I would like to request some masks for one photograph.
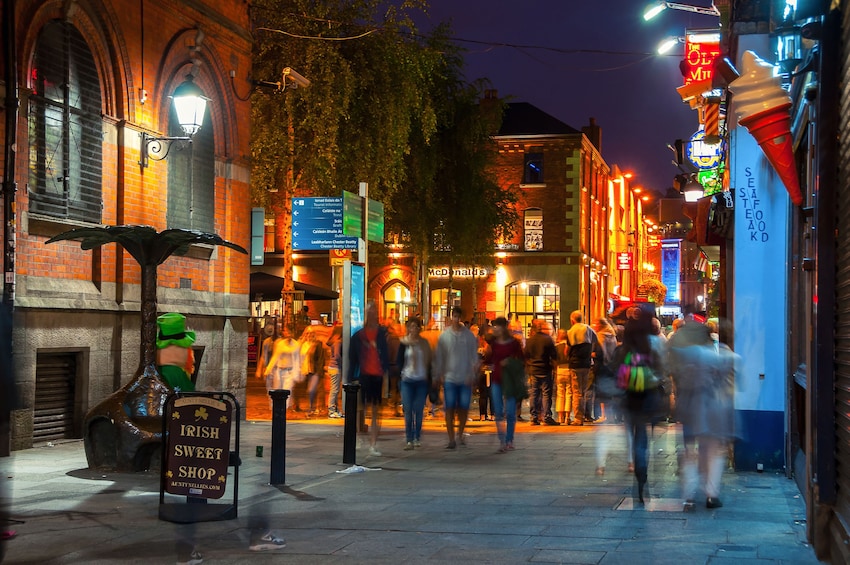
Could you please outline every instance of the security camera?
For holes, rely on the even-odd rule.
[[[306,87],[310,85],[311,81],[300,74],[296,71],[290,67],[285,67],[282,72],[283,76],[283,82],[286,83],[287,79],[292,82],[299,87]]]

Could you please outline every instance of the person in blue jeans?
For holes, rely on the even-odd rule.
[[[443,383],[444,395],[445,416],[448,438],[447,449],[455,449],[458,443],[463,447],[465,444],[464,431],[472,395],[472,387],[477,384],[479,362],[477,337],[462,323],[462,309],[456,306],[452,308],[451,323],[439,336],[435,353],[434,372],[437,381]],[[457,416],[457,434],[455,434],[455,416]]]
[[[333,326],[332,332],[326,344],[330,350],[330,354],[328,366],[328,373],[330,380],[330,388],[328,396],[328,417],[334,419],[342,418],[343,414],[339,411],[338,407],[342,378],[341,369],[342,371],[342,326],[338,323]]]
[[[493,338],[490,343],[489,355],[484,362],[492,366],[491,383],[490,387],[492,407],[495,414],[497,431],[500,442],[499,453],[504,453],[514,449],[514,435],[516,424],[517,410],[517,397],[513,394],[507,394],[502,377],[504,368],[508,363],[508,359],[513,358],[524,361],[523,347],[520,341],[513,337],[509,331],[507,318],[500,317],[493,320]]]
[[[622,404],[627,413],[627,433],[632,433],[635,466],[634,472],[637,483],[637,491],[639,502],[644,503],[645,489],[648,478],[649,453],[647,427],[657,419],[660,389],[651,389],[638,392],[627,390]],[[629,318],[625,325],[622,344],[615,352],[615,362],[618,366],[623,363],[627,354],[638,354],[646,357],[649,361],[649,365],[656,375],[663,375],[664,350],[661,344],[652,333],[651,316],[637,307],[629,310]]]
[[[429,375],[431,364],[431,350],[429,342],[421,337],[422,321],[414,316],[407,321],[406,326],[407,335],[401,339],[397,359],[397,365],[400,369],[402,404],[404,408],[405,436],[405,450],[411,450],[421,446],[421,434],[425,403],[429,389]]]

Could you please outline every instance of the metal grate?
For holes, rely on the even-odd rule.
[[[43,354],[39,353],[37,357],[33,431],[33,441],[38,442],[75,437],[74,419],[75,387],[77,368],[77,356],[73,353]]]
[[[839,524],[850,524],[850,231],[845,229],[846,219],[850,212],[850,150],[843,135],[839,147],[836,198],[837,229],[834,249],[821,252],[835,252],[836,270],[835,355],[835,436],[836,451],[835,456],[837,491],[835,511],[841,518],[832,525],[841,530]],[[847,100],[850,95],[850,61],[846,54],[842,60],[840,101]],[[846,104],[841,104],[839,132],[850,131],[850,111]],[[850,33],[846,26],[843,31],[843,42],[845,53],[850,42]],[[850,21],[850,14],[844,13],[845,27]],[[819,430],[818,433],[830,433],[831,430]],[[845,530],[841,535],[848,535]],[[835,539],[842,539],[836,534]]]

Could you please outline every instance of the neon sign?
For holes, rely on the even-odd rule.
[[[719,44],[720,38],[719,31],[695,32],[687,31],[685,41],[685,55],[683,72],[685,76],[684,85],[711,81],[713,76],[713,65],[715,60],[720,54],[720,48]]]

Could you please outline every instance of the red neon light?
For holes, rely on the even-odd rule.
[[[713,74],[713,65],[714,61],[720,54],[720,50],[719,43],[704,42],[694,43],[686,39],[685,50],[685,76],[684,85],[708,81],[712,80]]]

